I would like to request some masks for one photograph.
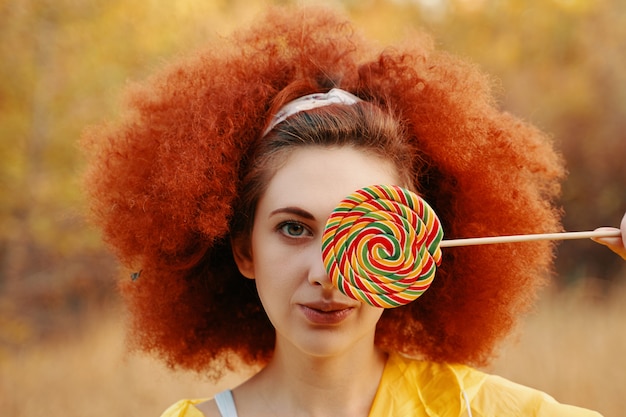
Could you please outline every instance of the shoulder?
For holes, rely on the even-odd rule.
[[[598,412],[557,402],[553,397],[539,390],[515,383],[499,376],[487,375],[480,387],[473,395],[472,402],[472,407],[488,412],[497,411],[502,415],[525,415],[541,417],[545,416],[590,417],[602,417]]]
[[[446,391],[454,391],[458,392],[464,389],[468,386],[480,386],[490,376],[473,368],[463,365],[452,364],[435,362],[410,358],[399,354],[390,354],[384,374],[383,382],[400,381],[410,387],[422,390],[434,383],[440,388],[445,388]]]
[[[470,407],[473,415],[523,416],[546,417],[600,417],[599,413],[569,405],[561,404],[544,392],[512,382],[504,378],[488,374],[465,365],[441,363],[413,359],[392,353],[389,358],[378,393],[381,397],[385,397],[385,391],[392,390],[397,394],[397,387],[402,386],[401,392],[408,398],[420,398],[420,407],[431,409],[438,406],[444,407],[449,412],[451,408],[458,409],[460,416]]]
[[[211,409],[207,405],[214,402],[213,400],[201,399],[192,400],[184,399],[173,404],[162,413],[160,417],[211,417],[214,415],[220,416],[216,414],[206,413]]]

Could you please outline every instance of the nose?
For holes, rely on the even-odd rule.
[[[313,250],[309,257],[310,261],[309,263],[308,280],[310,284],[322,286],[325,289],[332,289],[333,285],[331,280],[327,273],[325,268],[320,250]]]

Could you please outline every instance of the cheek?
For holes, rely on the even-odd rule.
[[[258,228],[254,229],[251,237],[252,253],[257,276],[272,276],[274,280],[287,279],[305,268],[306,262],[307,250],[304,245],[293,245],[286,241],[274,228],[272,224],[261,224]],[[319,256],[321,261],[321,249],[319,249]]]
[[[380,319],[385,309],[381,308],[375,307],[368,305],[364,305],[361,307],[365,310],[363,312],[365,317],[367,321],[370,321],[374,323],[377,323]]]
[[[265,239],[263,238],[253,240],[253,250],[255,277],[260,295],[270,298],[275,294],[283,293],[296,286],[298,273],[296,266],[298,262],[295,256],[270,237]]]

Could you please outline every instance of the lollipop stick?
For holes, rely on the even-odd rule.
[[[476,238],[469,238],[445,240],[441,242],[440,247],[451,247],[506,243],[523,242],[545,240],[565,240],[608,237],[620,237],[622,233],[618,230],[601,230],[597,231],[575,232],[552,233],[503,236]]]

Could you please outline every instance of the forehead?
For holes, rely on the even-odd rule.
[[[354,191],[363,187],[377,184],[400,185],[399,176],[393,164],[372,153],[350,147],[304,147],[293,150],[286,158],[284,162],[271,179],[264,194],[259,201],[258,210],[295,206],[318,212],[318,216],[331,211],[341,200]]]

